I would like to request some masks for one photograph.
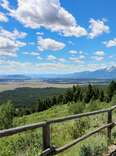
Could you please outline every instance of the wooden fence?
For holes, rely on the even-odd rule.
[[[116,108],[116,106],[114,106],[108,109],[105,109],[92,112],[90,112],[74,115],[69,116],[60,118],[58,118],[46,121],[34,124],[19,127],[3,130],[0,131],[0,138],[13,135],[19,133],[29,130],[32,130],[38,128],[42,128],[43,130],[43,152],[39,155],[42,156],[50,156],[58,154],[70,148],[76,144],[77,144],[93,135],[99,132],[104,129],[107,129],[107,133],[108,143],[109,145],[111,142],[111,135],[112,129],[116,124],[112,119],[112,113]],[[76,139],[70,143],[58,148],[52,145],[51,144],[50,136],[51,136],[50,126],[51,124],[65,122],[70,120],[81,119],[79,118],[95,115],[100,114],[103,113],[107,113],[107,123],[104,125],[91,132],[87,134],[82,136],[82,137]]]

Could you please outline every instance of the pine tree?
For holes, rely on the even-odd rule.
[[[110,100],[110,102],[112,98],[114,93],[115,93],[116,89],[116,82],[114,81],[112,81],[108,87],[107,90],[107,94]]]
[[[102,90],[100,90],[100,93],[99,98],[102,103],[104,100],[104,96],[105,98],[104,93],[104,91]]]
[[[92,85],[90,83],[85,91],[84,100],[85,103],[91,102],[90,101],[94,95],[94,91]]]

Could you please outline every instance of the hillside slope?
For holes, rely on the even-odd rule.
[[[5,138],[0,140],[0,152],[1,150],[0,156],[34,156],[38,155],[41,151],[42,147],[42,133],[41,129],[35,129],[37,130],[30,131]],[[58,147],[70,142],[70,141],[75,139],[75,138],[79,137],[85,133],[98,127],[105,122],[106,122],[106,116],[104,115],[100,115],[90,118],[82,119],[78,121],[71,121],[63,123],[56,124],[51,127],[51,132],[52,132],[51,136],[52,140],[52,144],[57,146]],[[53,118],[64,116],[71,114],[70,109],[70,104],[66,104],[68,105],[63,105],[55,106],[51,108],[48,110],[38,113],[36,113],[29,115],[21,117],[18,117],[14,119],[14,126],[18,126],[33,123],[35,123]],[[105,137],[105,133],[103,132],[90,138],[78,145],[77,145],[63,153],[59,154],[59,156],[80,156],[80,152],[84,146],[85,145],[90,146],[94,151],[95,149],[96,148],[101,148],[99,152],[103,150],[106,150],[106,145],[107,141]]]

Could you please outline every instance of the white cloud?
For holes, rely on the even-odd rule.
[[[29,74],[36,73],[58,73],[62,74],[72,72],[89,71],[87,70],[91,71],[96,70],[102,68],[106,68],[107,66],[111,66],[115,65],[115,62],[108,62],[107,65],[103,63],[98,63],[84,64],[78,63],[78,66],[72,63],[73,64],[65,64],[56,62],[54,63],[34,63],[34,64],[30,62],[23,62],[7,60],[4,60],[0,58],[0,73],[4,74],[7,73],[5,74],[11,73],[9,74],[14,73],[25,73]]]
[[[43,60],[44,59],[40,56],[37,56],[38,61],[39,60]]]
[[[80,26],[73,26],[67,29],[63,29],[65,30],[63,32],[64,36],[68,37],[69,36],[76,36],[74,37],[86,36],[87,35],[87,31],[83,28]]]
[[[96,61],[100,61],[104,60],[105,52],[103,51],[96,51],[94,54],[94,56],[92,56],[92,59],[95,59]]]
[[[9,38],[14,40],[15,39],[22,39],[26,37],[28,35],[24,32],[20,32],[16,29],[15,29],[12,31],[10,31],[0,28],[0,36],[5,36],[3,37]]]
[[[103,42],[106,46],[106,47],[110,48],[111,47],[116,47],[116,38],[113,39],[108,41]]]
[[[61,42],[59,42],[53,39],[49,38],[45,38],[39,37],[38,44],[38,45],[39,50],[43,51],[46,50],[56,51],[61,50],[65,47],[65,44]]]
[[[109,33],[110,29],[108,25],[106,25],[104,20],[103,19],[101,20],[90,19],[89,23],[90,23],[89,29],[90,28],[89,38],[93,39],[94,38],[104,33]]]
[[[23,38],[25,37],[24,33],[20,32],[19,32],[16,30],[15,30],[11,32],[8,31],[4,29],[0,28],[0,56],[13,56],[11,57],[17,56],[17,50],[21,47],[25,46],[26,45],[25,43],[18,40],[19,39]]]
[[[63,63],[67,60],[64,58],[58,58],[53,55],[48,55],[47,60],[50,61],[54,61]]]
[[[96,51],[95,54],[97,56],[104,56],[105,55],[104,51]]]
[[[86,57],[84,55],[80,55],[80,59],[84,59]]]
[[[52,61],[56,60],[56,57],[52,55],[48,55],[47,59],[48,61]]]
[[[76,54],[79,53],[75,50],[70,50],[69,53],[72,54]]]
[[[69,53],[72,54],[82,54],[84,52],[75,50],[70,50]]]
[[[86,57],[70,57],[69,60],[75,63],[84,63],[84,58]]]
[[[94,56],[96,57],[92,57],[97,61],[101,61],[105,59],[104,58],[103,56]]]
[[[59,58],[58,61],[61,62],[65,62],[67,60],[64,58]]]
[[[60,33],[66,36],[73,36],[78,37],[87,35],[87,33],[85,29],[79,25],[78,25],[76,20],[72,15],[71,13],[70,13],[62,7],[59,0],[22,0],[18,0],[18,4],[16,9],[11,9],[7,0],[2,0],[2,7],[3,7],[8,10],[10,15],[14,17],[25,25],[26,27],[37,28],[43,27],[52,31],[55,31]]]
[[[5,9],[9,10],[10,11],[11,10],[9,6],[9,1],[7,0],[2,0],[1,4],[0,5]]]
[[[38,56],[41,54],[37,52],[24,52],[25,55]]]
[[[8,18],[4,13],[0,12],[0,22],[8,22]]]

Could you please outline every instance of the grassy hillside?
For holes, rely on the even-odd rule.
[[[38,155],[41,151],[42,147],[42,133],[41,129],[35,129],[37,130],[30,131],[12,136],[6,138],[0,139],[0,156],[34,156]],[[52,144],[53,144],[59,147],[63,145],[92,130],[99,126],[107,121],[106,115],[97,115],[91,118],[84,118],[80,120],[65,122],[66,123],[56,124],[51,126],[52,136],[51,135],[52,140]],[[78,145],[77,145],[63,153],[59,154],[59,156],[101,156],[101,152],[102,153],[105,151],[107,146],[106,131],[102,131],[102,132],[88,139],[82,143]],[[39,122],[48,119],[64,116],[66,116],[74,113],[72,104],[76,110],[77,109],[79,108],[74,106],[79,106],[79,103],[69,103],[65,105],[63,105],[55,106],[45,111],[38,113],[36,113],[29,115],[21,117],[17,117],[14,119],[13,126],[17,126],[22,125]],[[99,108],[97,106],[97,109],[101,108],[105,106],[105,107],[109,107],[111,105],[109,104],[103,103],[99,103]],[[82,111],[87,111],[88,109],[88,105],[87,107]],[[90,153],[94,153],[92,152],[96,153],[94,155],[90,155]],[[114,131],[114,135],[115,137],[115,133]],[[89,155],[86,154],[89,153]]]

